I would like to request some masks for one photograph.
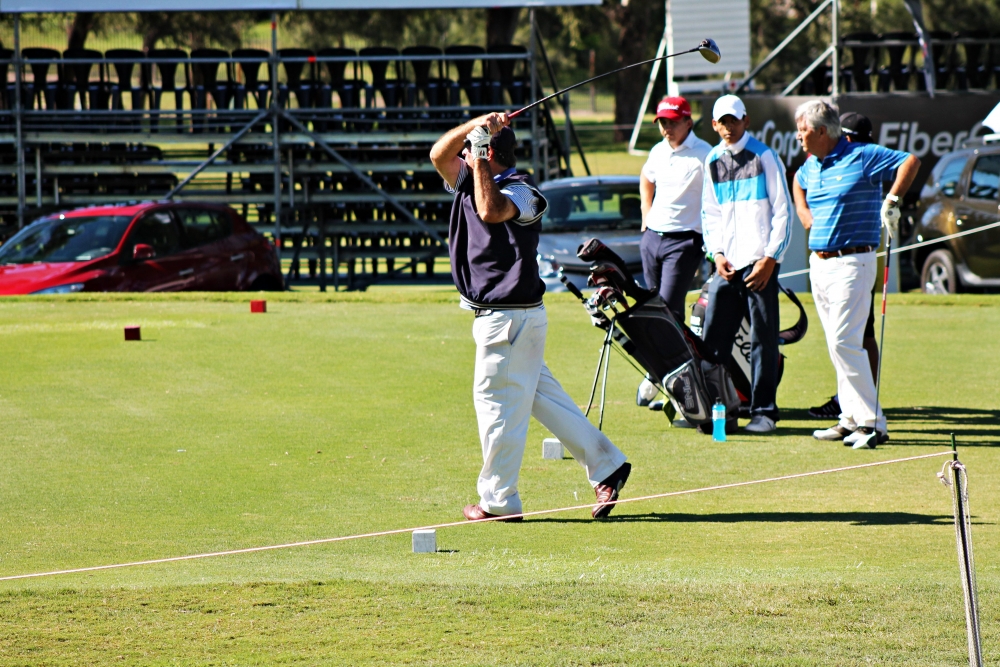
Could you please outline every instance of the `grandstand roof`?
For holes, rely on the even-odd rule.
[[[358,0],[211,0],[144,0],[140,11],[272,10],[285,11],[294,10],[342,10],[358,8]],[[365,0],[364,9],[446,9],[555,6],[564,5],[600,5],[600,0]],[[104,12],[134,11],[138,9],[135,0],[0,0],[0,13],[79,12],[83,11]]]

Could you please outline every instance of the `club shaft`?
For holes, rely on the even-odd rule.
[[[538,100],[512,113],[508,117],[512,120],[526,111],[551,99],[559,96],[569,91],[610,75],[632,68],[637,67],[684,54],[698,52],[699,48],[697,47],[692,49],[655,58],[635,63],[610,71],[601,74],[577,83],[556,92]]]
[[[882,376],[881,368],[884,355],[884,340],[886,313],[887,292],[890,273],[891,253],[891,237],[888,237],[886,243],[886,258],[884,270],[881,312],[881,327],[879,345],[876,384],[876,420],[879,410],[880,392],[880,388]]]

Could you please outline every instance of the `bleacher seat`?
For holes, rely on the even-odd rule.
[[[157,111],[162,110],[162,99],[167,93],[172,93],[177,112],[174,116],[177,132],[183,131],[183,115],[179,112],[184,109],[184,94],[187,93],[190,101],[191,93],[191,80],[187,62],[169,62],[173,61],[187,61],[188,53],[181,49],[153,49],[148,52],[148,59],[152,62],[160,76],[161,83],[159,87],[152,86],[151,109]],[[161,115],[154,115],[150,122],[152,129],[156,130]],[[184,83],[178,88],[176,80],[178,67],[180,67]]]
[[[881,35],[882,42],[890,42],[882,46],[889,56],[889,65],[879,70],[879,92],[887,92],[891,90],[902,91],[908,91],[913,71],[912,63],[914,59],[911,49],[915,48],[919,49],[915,34],[911,32],[892,32]],[[910,52],[910,63],[904,61]]]
[[[25,86],[28,94],[26,98],[22,92],[22,103],[26,109],[38,108],[53,109],[57,108],[58,83],[48,83],[48,74],[52,63],[46,62],[30,62],[29,67],[32,77],[30,86]],[[53,49],[38,47],[22,49],[22,60],[34,61],[41,60],[60,60],[60,53]],[[56,63],[57,74],[61,65]]]
[[[876,34],[869,32],[856,32],[844,36],[843,41],[856,43],[848,47],[851,53],[851,63],[849,69],[854,90],[860,92],[870,92],[872,88],[872,77],[877,75],[877,71],[879,52],[878,42],[880,37]]]

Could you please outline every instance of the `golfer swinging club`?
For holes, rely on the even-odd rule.
[[[601,519],[609,515],[631,471],[624,454],[601,432],[591,424],[547,368],[543,358],[548,319],[542,301],[544,290],[536,259],[541,216],[548,204],[540,192],[529,184],[527,176],[515,172],[515,136],[506,113],[493,113],[472,120],[446,133],[433,146],[429,157],[454,198],[449,225],[449,250],[453,279],[461,297],[461,306],[476,314],[472,329],[476,347],[473,396],[484,460],[477,486],[480,502],[464,507],[464,516],[471,521],[510,516],[506,521],[520,521],[523,510],[518,490],[518,480],[531,414],[550,430],[584,468],[598,500],[591,516]]]

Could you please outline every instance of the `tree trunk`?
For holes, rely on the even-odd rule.
[[[89,33],[94,16],[94,12],[76,12],[74,19],[68,34],[68,38],[67,49],[81,49],[85,47],[86,40]]]
[[[631,0],[626,5],[618,0],[605,0],[605,12],[610,20],[618,27],[618,68],[653,56],[647,50],[647,42],[651,29],[656,29],[653,25],[655,0]],[[637,116],[648,78],[648,69],[644,67],[626,70],[615,75],[615,124],[622,126],[633,124]],[[630,129],[616,129],[614,135],[616,141],[627,141],[630,135]]]
[[[519,7],[507,7],[505,8],[492,8],[487,10],[486,27],[486,47],[511,43],[516,31],[521,10]]]

